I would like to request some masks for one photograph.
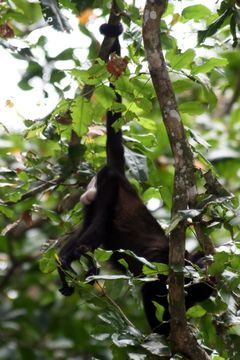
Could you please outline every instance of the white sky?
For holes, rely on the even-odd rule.
[[[55,107],[58,102],[58,96],[52,89],[50,85],[44,88],[49,94],[48,100],[43,98],[43,83],[40,79],[36,80],[32,83],[33,89],[28,91],[23,91],[16,86],[21,77],[21,75],[28,64],[24,61],[17,60],[10,55],[8,51],[0,47],[0,59],[1,63],[0,70],[0,123],[4,124],[10,130],[18,130],[23,128],[23,118],[33,120],[45,116]],[[41,35],[45,35],[48,39],[48,46],[51,50],[50,55],[52,56],[56,55],[60,52],[69,47],[78,48],[78,52],[80,60],[86,59],[87,49],[90,42],[88,38],[79,32],[78,27],[78,20],[73,16],[70,21],[74,31],[70,34],[58,32],[49,27],[43,28],[35,31],[28,36],[29,43],[35,43]],[[186,29],[186,25],[180,24],[176,24],[173,29],[174,31],[174,36],[177,36],[180,45],[184,50],[192,46],[196,41],[196,34],[189,29],[189,33]],[[197,3],[200,4],[201,0],[183,0],[181,1],[174,1],[175,8],[175,12],[181,13],[184,7]],[[88,24],[89,30],[94,32],[95,36],[101,41],[102,38],[98,30],[99,26],[103,22],[101,18],[97,18]],[[212,9],[216,6],[216,0],[209,0],[205,5]],[[137,0],[136,5],[140,8],[146,3],[142,0]],[[42,60],[40,54],[38,54],[40,64]],[[12,40],[14,46],[16,40]],[[9,100],[13,107],[9,106]],[[127,1],[131,4],[131,0]]]

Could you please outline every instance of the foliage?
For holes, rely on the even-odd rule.
[[[60,244],[57,240],[79,225],[82,219],[82,206],[78,199],[89,180],[105,162],[105,141],[104,118],[107,109],[122,110],[122,117],[118,127],[123,126],[128,175],[142,198],[169,233],[184,218],[189,222],[188,243],[191,248],[198,246],[192,225],[195,220],[202,219],[209,235],[218,247],[207,275],[190,264],[185,268],[186,276],[196,282],[210,275],[219,280],[216,292],[210,299],[189,309],[187,315],[199,339],[207,348],[213,359],[238,359],[240,355],[239,287],[240,283],[240,229],[239,180],[240,172],[239,132],[240,54],[237,50],[239,23],[239,1],[225,0],[219,1],[217,10],[212,10],[200,2],[180,9],[178,1],[170,2],[162,24],[163,45],[174,89],[194,154],[198,175],[199,196],[197,207],[182,212],[170,223],[170,215],[174,167],[170,148],[145,61],[141,33],[141,11],[134,1],[118,1],[118,5],[126,14],[123,18],[125,30],[122,41],[127,56],[125,72],[113,80],[117,91],[123,98],[121,109],[108,85],[110,74],[105,63],[97,57],[99,38],[89,24],[98,21],[96,9],[101,9],[101,19],[109,14],[109,1],[39,1],[13,0],[0,2],[0,44],[19,61],[24,60],[27,66],[18,85],[25,92],[30,91],[36,78],[41,79],[44,98],[48,97],[47,86],[51,86],[58,99],[58,105],[52,108],[47,116],[35,114],[36,121],[26,119],[23,133],[11,133],[3,126],[0,143],[0,203],[1,225],[0,260],[1,317],[0,330],[0,359],[150,359],[155,356],[169,356],[169,346],[166,340],[156,334],[151,334],[144,318],[139,290],[141,282],[153,280],[160,273],[167,274],[169,268],[162,264],[151,264],[142,258],[144,277],[137,279],[126,269],[126,275],[111,270],[107,261],[112,253],[100,249],[91,255],[102,269],[93,286],[87,283],[94,278],[84,279],[86,265],[83,260],[75,264],[79,277],[68,280],[77,284],[78,291],[70,298],[64,298],[59,294],[55,258]],[[74,32],[86,36],[89,44],[87,60],[80,57],[78,49],[69,47],[66,41],[63,50],[52,56],[48,38],[39,31],[37,40],[32,41],[31,34],[50,25],[58,31],[71,32],[71,19],[77,18],[79,22]],[[211,196],[203,174],[210,170],[217,175],[222,185],[215,184],[215,193]],[[82,88],[87,85],[94,85],[94,93],[91,99],[82,96]],[[190,32],[195,33],[195,47],[186,42]],[[162,318],[162,308],[156,303],[157,318]],[[16,44],[12,39],[14,35],[20,41]],[[122,259],[121,266],[128,267]]]

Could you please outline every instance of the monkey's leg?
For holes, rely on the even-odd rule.
[[[170,331],[170,326],[169,322],[170,318],[168,306],[167,291],[166,283],[167,277],[160,278],[162,279],[151,282],[144,284],[142,288],[143,303],[146,316],[149,324],[153,332],[158,333],[162,335],[168,336]],[[153,301],[159,304],[164,307],[163,321],[162,323],[157,319],[156,314],[156,308]]]
[[[214,290],[214,284],[213,284],[206,282],[201,282],[196,284],[190,285],[191,286],[185,288],[187,294],[186,295],[185,300],[186,310],[198,303],[208,299],[212,294]]]

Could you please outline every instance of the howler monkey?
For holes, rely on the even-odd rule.
[[[121,113],[107,111],[107,141],[106,145],[107,157],[107,165],[103,167],[89,185],[81,200],[84,204],[84,219],[81,232],[67,242],[60,251],[60,256],[61,265],[58,269],[63,286],[60,290],[63,295],[71,295],[75,289],[69,286],[65,278],[65,271],[72,271],[71,262],[83,256],[87,257],[89,261],[89,275],[98,273],[91,262],[91,258],[86,253],[94,250],[100,246],[111,250],[128,249],[152,262],[159,262],[168,264],[168,256],[169,250],[168,239],[160,225],[147,209],[132,186],[126,178],[124,170],[124,153],[121,130],[115,131],[112,126],[120,117]],[[169,334],[169,317],[167,294],[167,276],[160,275],[158,280],[144,284],[142,288],[143,304],[148,321],[153,331],[167,335]],[[206,282],[187,286],[186,295],[186,308],[190,307],[197,301],[201,301],[210,296],[212,289]],[[116,38],[111,51],[120,56],[120,46],[118,38],[122,31],[122,25],[115,25],[103,24],[100,29],[101,33],[106,36]],[[119,254],[119,257],[124,257],[128,264],[130,270],[136,277],[142,274],[142,264],[134,258],[125,254]],[[155,308],[153,301],[159,302],[165,309],[163,317],[164,322],[160,323],[155,316]],[[194,257],[189,255],[189,260],[200,265],[200,256]],[[115,91],[117,102],[121,103],[121,96]],[[117,254],[114,262],[117,263]],[[113,85],[109,85],[114,89]]]

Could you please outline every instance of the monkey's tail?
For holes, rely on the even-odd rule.
[[[124,175],[125,160],[124,159],[124,150],[122,142],[122,133],[121,129],[116,130],[112,127],[114,123],[121,118],[121,112],[108,111],[106,120],[107,126],[107,141],[106,145],[107,157],[107,165],[112,168]],[[115,25],[109,24],[104,24],[100,26],[100,32],[106,37],[110,37],[115,38],[115,40],[109,54],[109,57],[112,53],[116,53],[119,57],[121,54],[121,49],[120,45],[119,38],[123,30],[121,23]],[[123,102],[121,96],[115,91],[116,97],[116,101],[119,103]],[[110,83],[110,87],[115,90],[114,84]]]

